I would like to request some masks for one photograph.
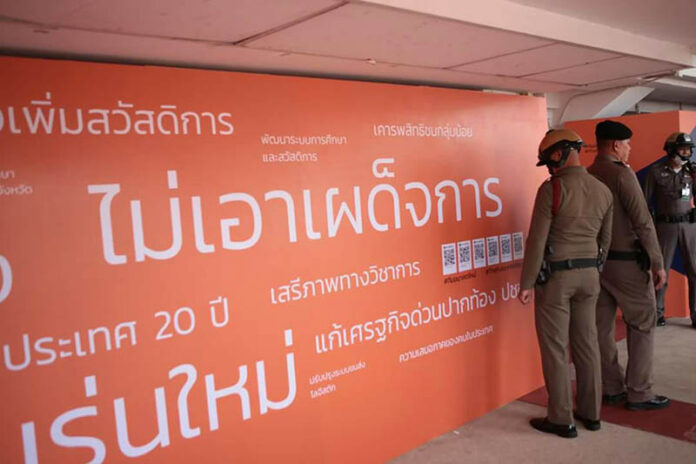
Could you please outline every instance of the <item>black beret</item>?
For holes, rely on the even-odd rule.
[[[609,120],[605,120],[597,124],[595,128],[595,135],[598,140],[623,140],[630,139],[634,133],[625,125],[619,122]]]

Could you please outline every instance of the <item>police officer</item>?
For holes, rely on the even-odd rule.
[[[597,124],[595,130],[597,141],[597,156],[588,170],[608,186],[614,196],[613,225],[611,246],[601,277],[601,289],[597,305],[597,328],[602,364],[602,384],[605,402],[611,404],[627,399],[626,408],[633,410],[662,408],[669,405],[669,399],[663,396],[656,396],[652,391],[652,367],[654,330],[656,317],[654,281],[659,288],[665,282],[665,273],[654,226],[636,175],[626,163],[630,152],[631,130],[622,123],[607,120]],[[622,309],[623,319],[627,327],[627,339],[628,361],[625,375],[618,361],[618,355],[614,336],[617,305]]]
[[[611,237],[612,195],[608,188],[590,174],[580,165],[579,152],[583,143],[578,134],[569,130],[551,130],[542,140],[539,147],[539,165],[546,165],[553,177],[541,185],[537,193],[527,242],[520,283],[520,301],[525,304],[530,303],[533,287],[535,291],[535,320],[541,355],[543,372],[549,397],[547,418],[534,418],[529,422],[535,429],[567,438],[577,437],[574,421],[572,391],[569,373],[567,346],[569,341],[577,378],[577,418],[590,430],[598,430],[600,426],[599,416],[601,397],[600,359],[595,320],[595,309],[600,287],[599,278],[600,251],[608,249]]]
[[[644,185],[644,193],[648,203],[655,199],[655,215],[657,232],[664,261],[664,268],[668,273],[674,257],[676,246],[680,247],[688,279],[689,295],[689,304],[692,326],[696,329],[696,227],[692,205],[694,190],[694,166],[690,161],[693,151],[694,143],[687,133],[677,132],[670,135],[665,141],[664,148],[668,156],[666,160],[658,163],[651,167]],[[657,325],[665,325],[664,308],[666,285],[657,293]]]

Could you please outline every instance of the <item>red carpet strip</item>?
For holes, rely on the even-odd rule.
[[[601,411],[601,420],[610,423],[669,437],[696,444],[696,405],[673,400],[668,408],[654,411],[630,411],[626,409],[623,403],[616,405],[603,405]],[[546,407],[548,400],[547,390],[543,387],[520,398],[521,401]],[[626,326],[619,318],[616,322],[615,340],[619,341],[626,337]],[[573,388],[575,391],[575,385],[573,381]],[[578,429],[582,430],[581,424]]]
[[[696,443],[696,405],[673,400],[667,409],[648,411],[630,411],[626,409],[623,403],[616,405],[602,405],[601,414],[601,420],[610,423],[673,438],[692,443]],[[540,388],[520,398],[521,401],[547,407],[548,396],[545,388]],[[578,425],[578,429],[582,432],[582,425]]]

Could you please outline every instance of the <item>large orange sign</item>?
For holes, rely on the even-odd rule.
[[[0,336],[3,360],[0,372],[0,461],[28,463],[67,462],[381,462],[542,385],[532,311],[516,302],[518,276],[533,198],[544,173],[534,167],[536,145],[546,129],[544,99],[430,88],[192,70],[3,58],[0,97]]]

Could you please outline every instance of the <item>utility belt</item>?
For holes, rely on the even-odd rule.
[[[657,215],[656,219],[657,222],[670,223],[680,223],[687,222],[692,223],[696,222],[695,213],[693,208],[690,212],[680,215]]]
[[[636,250],[634,251],[627,251],[609,250],[607,257],[608,260],[629,261],[637,261],[641,254],[641,252]]]
[[[600,256],[596,258],[580,258],[557,261],[542,261],[542,265],[536,281],[536,285],[543,285],[547,283],[550,278],[552,272],[564,271],[574,269],[597,268],[601,271],[603,264],[602,253],[600,250]]]
[[[636,262],[642,270],[650,270],[650,258],[646,250],[637,241],[637,245],[640,246],[639,250],[625,251],[609,250],[607,257],[607,260],[620,261],[629,261]]]
[[[590,268],[598,268],[600,264],[597,258],[581,258],[577,259],[571,259],[560,261],[553,261],[549,262],[549,268],[552,272],[575,269]]]

